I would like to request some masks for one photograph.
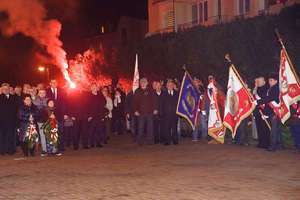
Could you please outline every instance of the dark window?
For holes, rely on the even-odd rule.
[[[206,0],[204,3],[204,21],[208,21],[208,3]]]
[[[200,19],[200,23],[203,23],[203,3],[200,3],[199,6],[199,13]]]
[[[222,9],[221,4],[221,0],[218,0],[218,20],[221,21],[221,14],[222,16],[221,9]]]
[[[245,11],[248,12],[250,11],[250,0],[245,0]]]
[[[198,22],[198,11],[197,4],[193,5],[192,6],[192,22],[193,24],[197,24]]]
[[[242,15],[244,14],[244,0],[239,0],[239,14]]]
[[[221,14],[221,10],[222,6],[221,8],[222,4],[221,6],[221,0],[218,0],[218,15],[221,16],[222,12]]]

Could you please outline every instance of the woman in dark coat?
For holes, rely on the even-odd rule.
[[[23,104],[20,108],[18,112],[18,118],[20,121],[20,140],[22,143],[22,147],[24,154],[24,156],[28,156],[29,151],[32,156],[34,156],[34,150],[35,144],[38,140],[38,135],[37,120],[39,116],[39,111],[37,107],[33,104],[32,105],[32,100],[30,95],[24,95],[23,100]]]
[[[113,106],[112,115],[114,123],[114,129],[119,135],[124,133],[125,129],[125,95],[120,89],[116,89],[114,98],[113,102]]]

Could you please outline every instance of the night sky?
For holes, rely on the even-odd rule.
[[[114,27],[118,21],[120,16],[131,16],[136,18],[147,19],[147,0],[131,0],[127,1],[123,0],[80,0],[80,5],[77,6],[78,12],[72,16],[75,18],[70,17],[65,19],[60,15],[56,11],[52,12],[54,18],[61,18],[63,23],[63,27],[61,39],[63,40],[65,47],[70,54],[74,54],[74,51],[80,51],[80,43],[77,43],[77,46],[74,46],[74,40],[79,40],[83,38],[88,38],[96,35],[100,29],[100,25],[105,25],[110,24]]]
[[[58,19],[62,24],[62,30],[60,38],[63,43],[63,48],[66,50],[68,59],[86,50],[84,49],[85,39],[97,35],[101,25],[105,25],[109,24],[115,27],[118,22],[120,16],[130,16],[142,19],[147,19],[147,0],[131,0],[127,1],[123,0],[40,0],[47,10],[47,19]],[[36,51],[40,51],[41,48],[32,38],[26,37],[22,34],[17,34],[10,38],[4,37],[0,32],[0,83],[6,81],[12,83],[20,84],[26,82],[30,82],[34,76],[36,66],[31,59]],[[0,23],[5,17],[5,13],[0,13]]]

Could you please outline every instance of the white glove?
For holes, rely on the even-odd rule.
[[[258,105],[257,100],[253,101],[254,104],[257,105]]]
[[[202,111],[202,115],[206,116],[204,115],[206,115],[206,111]]]

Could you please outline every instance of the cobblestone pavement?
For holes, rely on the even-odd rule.
[[[300,200],[300,154],[296,154],[289,150],[277,152],[266,152],[253,146],[247,147],[232,145],[211,145],[200,142],[192,143],[189,139],[185,139],[178,145],[163,146],[159,145],[151,145],[140,147],[133,143],[127,135],[113,137],[108,145],[101,149],[97,148],[92,149],[75,151],[69,149],[60,157],[43,157],[37,156],[33,158],[22,159],[21,151],[13,156],[0,157],[0,199],[40,200],[47,199],[85,199],[108,200],[243,200]]]

